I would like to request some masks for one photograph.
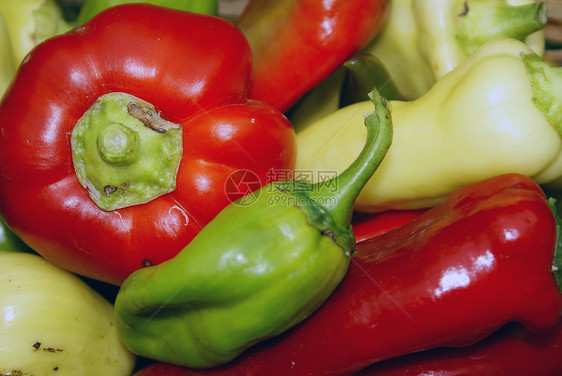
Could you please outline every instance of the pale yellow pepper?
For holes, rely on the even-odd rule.
[[[75,376],[90,376],[94,375],[115,376],[130,376],[134,368],[136,357],[125,348],[118,335],[113,306],[78,277],[54,266],[40,256],[29,253],[0,251],[0,375]]]
[[[414,99],[424,94],[440,78],[469,56],[475,49],[484,43],[495,39],[510,38],[522,40],[535,52],[541,56],[544,52],[544,37],[542,30],[546,23],[546,6],[533,0],[392,0],[387,24],[382,33],[367,46],[363,51],[373,54],[381,60],[391,75],[403,98]]]
[[[48,38],[71,29],[71,25],[64,20],[61,9],[55,0],[0,0],[0,98],[6,89],[14,75],[17,68],[31,49],[37,44]]]
[[[436,205],[456,189],[464,185],[503,173],[516,172],[532,177],[540,184],[562,185],[562,143],[559,131],[562,127],[562,68],[552,66],[537,55],[524,43],[513,39],[503,39],[487,43],[443,77],[425,95],[414,101],[391,101],[390,105],[394,127],[394,140],[387,155],[356,201],[356,210],[374,212],[391,209],[421,208]],[[297,171],[341,171],[353,161],[365,141],[364,115],[372,110],[371,102],[361,102],[341,109],[310,125],[297,134]]]
[[[13,63],[17,67],[30,50],[38,43],[50,37],[69,30],[71,27],[64,19],[60,8],[55,0],[0,0],[0,12],[3,14],[10,36],[13,54]]]

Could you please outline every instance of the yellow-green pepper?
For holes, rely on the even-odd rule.
[[[0,251],[0,318],[0,375],[38,375],[83,376],[99,375],[110,376],[130,376],[133,370],[136,357],[125,348],[119,338],[112,305],[75,275],[58,268],[39,256],[29,253]]]
[[[257,342],[280,334],[308,317],[328,298],[347,272],[351,255],[355,249],[355,239],[350,225],[354,199],[383,158],[392,140],[392,126],[386,102],[374,92],[375,112],[366,118],[367,134],[363,150],[347,170],[338,176],[314,185],[292,179],[271,183],[227,206],[177,256],[163,263],[135,271],[125,280],[116,298],[115,307],[121,338],[134,353],[169,363],[196,368],[212,367],[229,361]]]
[[[413,100],[424,94],[436,81],[466,58],[478,47],[488,41],[504,38],[510,38],[522,40],[536,53],[540,55],[544,52],[544,37],[542,30],[547,21],[546,16],[547,10],[544,3],[538,3],[533,0],[393,0],[391,6],[387,25],[380,35],[363,50],[378,57],[386,67],[404,98]]]
[[[15,68],[19,65],[27,54],[35,45],[48,38],[68,30],[72,27],[64,20],[61,9],[55,0],[2,0],[0,3],[0,11],[5,19],[11,42],[13,61]]]
[[[389,105],[392,113],[394,129],[393,143],[387,155],[356,201],[356,210],[374,212],[390,209],[424,208],[435,205],[461,186],[503,173],[516,172],[532,177],[536,182],[554,187],[562,185],[562,143],[560,135],[562,124],[562,67],[554,67],[533,52],[522,42],[510,38],[488,42],[437,82],[430,91],[415,101],[391,101]],[[355,157],[365,138],[361,115],[371,107],[370,102],[360,102],[341,109],[309,126],[297,134],[297,170],[317,170],[334,169],[342,172]]]

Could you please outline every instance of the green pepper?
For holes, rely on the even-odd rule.
[[[330,296],[347,272],[351,255],[355,250],[355,240],[350,223],[355,198],[385,156],[392,139],[392,125],[386,101],[374,91],[371,95],[376,110],[366,117],[367,140],[357,159],[341,174],[313,185],[297,178],[270,183],[226,207],[177,256],[166,262],[135,271],[125,280],[116,298],[115,307],[120,335],[126,346],[136,354],[173,364],[195,368],[213,367],[230,361],[252,345],[281,333],[307,318]]]
[[[81,7],[76,23],[78,25],[85,23],[95,15],[105,9],[116,5],[132,3],[145,3],[157,5],[180,10],[204,14],[214,15],[218,14],[218,0],[85,0]]]

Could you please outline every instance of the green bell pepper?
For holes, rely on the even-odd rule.
[[[120,336],[127,347],[136,354],[173,364],[195,368],[213,367],[228,362],[259,341],[278,335],[310,316],[331,294],[347,272],[351,255],[355,249],[355,238],[350,224],[354,199],[385,156],[392,139],[390,112],[379,93],[371,93],[376,110],[365,119],[368,134],[363,150],[349,168],[340,175],[313,185],[301,180],[283,180],[268,184],[226,207],[174,258],[161,264],[137,270],[125,280],[116,298],[115,308]]]
[[[85,0],[80,10],[76,23],[80,25],[86,22],[98,13],[107,8],[121,4],[136,3],[146,3],[187,11],[204,14],[214,15],[218,14],[218,0]]]

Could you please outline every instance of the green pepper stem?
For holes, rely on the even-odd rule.
[[[99,154],[107,163],[117,165],[125,165],[130,163],[134,160],[138,150],[139,138],[137,132],[122,124],[118,123],[110,123],[106,128],[102,130],[98,136],[97,142],[97,146]]]
[[[346,229],[350,224],[354,203],[361,190],[374,173],[386,154],[391,144],[393,132],[390,110],[386,101],[374,88],[369,95],[375,106],[375,111],[365,118],[365,124],[367,128],[367,137],[365,145],[356,160],[344,171],[334,179],[314,184],[310,193],[310,198],[321,204],[325,210],[329,213],[336,224]],[[333,191],[336,186],[336,192]],[[329,197],[333,198],[327,201]]]
[[[116,92],[103,95],[97,99],[78,121],[71,134],[71,146],[74,168],[79,181],[99,208],[106,211],[142,204],[174,190],[176,186],[176,177],[183,150],[183,139],[180,125],[172,123],[162,118],[154,106],[129,94]]]
[[[513,6],[505,3],[505,0],[471,0],[464,3],[465,7],[463,12],[458,16],[457,31],[457,38],[467,53],[471,53],[486,42],[497,39],[508,38],[522,40],[529,35],[544,28],[547,22],[547,6],[543,3],[533,3],[517,6]]]
[[[554,66],[536,54],[522,54],[522,59],[525,64],[529,78],[531,82],[533,91],[533,102],[543,113],[549,122],[557,131],[562,139],[562,67],[558,67]]]
[[[562,232],[561,228],[562,228],[561,222],[556,205],[556,199],[550,198],[548,202],[553,213],[556,221],[556,226],[557,240],[554,255],[552,267],[552,272],[554,276],[559,289],[562,293]]]

